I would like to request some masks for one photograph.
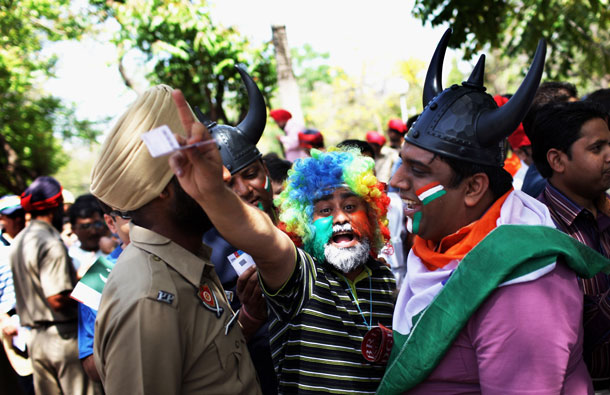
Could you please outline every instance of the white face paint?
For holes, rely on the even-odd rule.
[[[407,217],[406,226],[407,232],[412,233],[413,233],[413,221],[411,217]]]
[[[324,252],[326,260],[334,267],[338,270],[344,273],[348,273],[357,268],[366,262],[368,258],[370,249],[370,242],[366,238],[354,245],[354,246],[342,248],[337,247],[329,243],[325,244]]]

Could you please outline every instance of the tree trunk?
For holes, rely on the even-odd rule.
[[[291,112],[294,120],[304,125],[304,119],[301,104],[298,85],[293,73],[290,55],[290,49],[288,45],[286,30],[285,26],[276,25],[272,27],[272,36],[275,52],[277,67],[279,98],[281,107]]]

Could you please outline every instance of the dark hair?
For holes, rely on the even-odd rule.
[[[92,218],[97,212],[100,216],[103,216],[103,212],[100,206],[96,197],[91,194],[86,194],[78,197],[70,208],[69,211],[69,219],[71,224],[75,225],[77,218]]]
[[[493,195],[495,200],[499,198],[512,188],[512,184],[513,180],[511,175],[501,167],[484,165],[477,164],[461,160],[438,155],[439,159],[448,164],[453,171],[453,176],[448,187],[453,188],[457,187],[464,179],[478,173],[483,173],[487,175],[489,179],[489,188]]]
[[[578,93],[576,88],[572,83],[553,81],[548,81],[540,84],[528,112],[522,122],[525,134],[530,138],[529,134],[533,127],[537,112],[543,107],[551,103],[563,103],[567,102],[571,99],[578,99]]]
[[[350,148],[354,148],[359,150],[361,154],[369,154],[374,160],[375,156],[375,153],[371,146],[365,141],[356,139],[346,139],[337,145],[337,148],[343,149]]]
[[[269,172],[270,177],[272,181],[277,182],[283,182],[288,176],[288,171],[292,166],[291,162],[280,158],[276,153],[268,153],[262,157],[263,164],[264,164]]]
[[[595,102],[603,106],[606,112],[610,113],[610,88],[605,89],[600,89],[595,91],[591,93],[586,97],[585,101],[590,101]]]
[[[407,133],[411,127],[415,122],[421,114],[421,113],[412,116],[408,118],[406,123]]]
[[[581,137],[581,128],[588,121],[592,119],[599,118],[603,119],[607,122],[607,114],[601,106],[594,102],[581,101],[583,102],[554,103],[543,107],[538,113],[535,119],[531,133],[530,139],[532,143],[532,156],[537,169],[543,177],[548,178],[553,174],[552,169],[548,163],[546,156],[548,151],[553,148],[564,152],[571,160],[571,147],[573,143]]]

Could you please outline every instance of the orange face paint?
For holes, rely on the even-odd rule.
[[[370,240],[373,240],[373,231],[367,214],[365,210],[360,210],[353,213],[350,218],[353,231],[360,239],[367,238]]]

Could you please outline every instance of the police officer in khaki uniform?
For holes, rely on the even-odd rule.
[[[192,394],[196,393],[225,394],[260,394],[260,387],[240,327],[209,260],[209,249],[201,243],[203,234],[211,225],[204,211],[182,189],[170,170],[167,157],[152,158],[140,137],[144,133],[165,124],[175,133],[185,135],[176,107],[172,100],[170,87],[161,85],[150,89],[140,96],[116,124],[106,140],[92,174],[91,192],[103,202],[131,216],[130,244],[121,255],[106,282],[96,322],[94,348],[95,362],[107,394]]]
[[[35,393],[40,394],[94,394],[94,388],[83,370],[78,357],[77,334],[77,309],[76,302],[68,297],[76,281],[76,274],[61,238],[59,231],[63,224],[63,209],[62,188],[58,181],[51,177],[43,176],[36,179],[21,196],[21,206],[32,215],[32,219],[26,228],[18,234],[13,243],[14,247],[11,254],[11,262],[17,305],[21,325],[31,327],[31,336],[28,342],[29,353],[32,362]]]

